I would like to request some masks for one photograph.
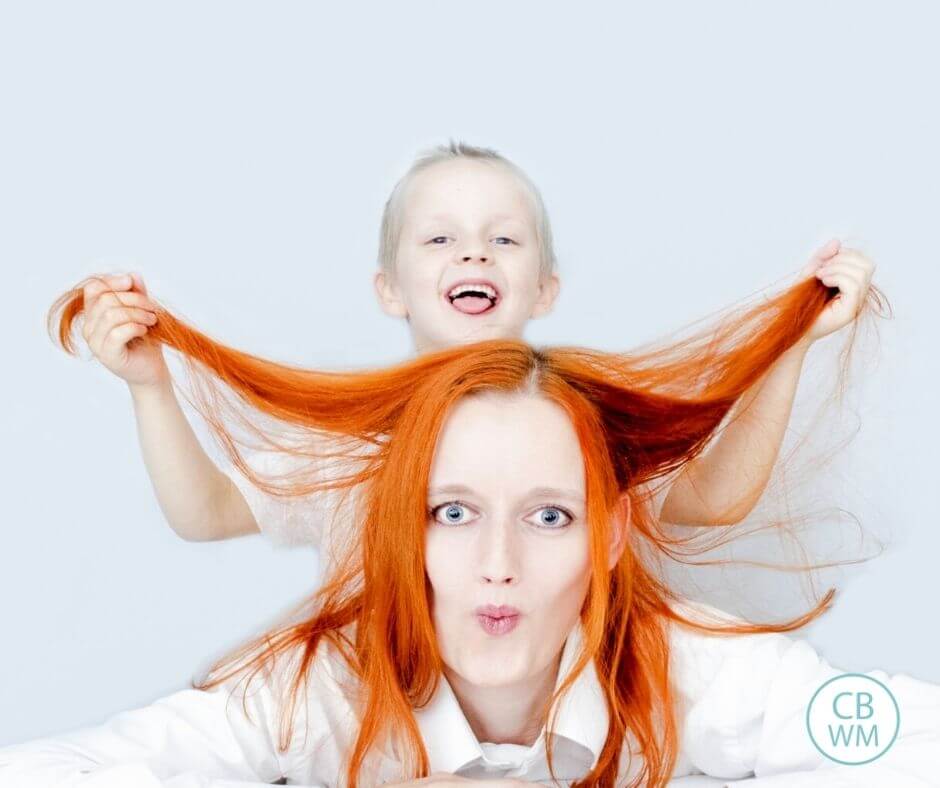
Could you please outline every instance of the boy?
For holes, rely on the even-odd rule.
[[[389,315],[407,320],[417,353],[498,337],[521,337],[527,321],[550,312],[559,289],[549,218],[538,190],[521,169],[494,151],[453,142],[418,159],[394,188],[383,213],[375,288],[381,308]],[[107,293],[99,281],[86,285],[84,337],[98,360],[129,384],[144,459],[161,507],[171,527],[186,541],[221,540],[260,531],[275,543],[325,545],[324,523],[332,518],[327,496],[303,501],[283,499],[263,493],[232,468],[218,469],[198,442],[175,397],[160,345],[146,342],[147,327],[156,320],[142,279],[135,274],[103,277],[118,294]],[[813,341],[851,323],[864,300],[875,265],[857,251],[843,248],[835,238],[816,252],[800,276],[814,275],[841,291],[803,340],[791,349],[740,402],[715,444],[689,465],[655,499],[662,521],[679,525],[717,525],[738,523],[754,507],[764,489],[781,445],[806,351]],[[259,454],[252,463],[262,470],[276,470],[286,456]]]

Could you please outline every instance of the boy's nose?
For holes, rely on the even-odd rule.
[[[463,257],[463,262],[467,262],[473,259],[473,256],[468,255]],[[481,262],[486,262],[488,258],[485,256],[480,256],[479,258]]]

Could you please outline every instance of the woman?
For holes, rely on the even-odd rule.
[[[820,685],[841,673],[783,634],[824,613],[834,597],[832,589],[809,613],[781,624],[753,624],[678,596],[648,568],[644,556],[651,546],[667,552],[683,541],[660,531],[640,490],[701,452],[739,396],[809,327],[831,294],[810,280],[762,304],[711,336],[708,344],[631,357],[573,349],[536,350],[519,341],[494,341],[433,354],[389,369],[355,374],[332,374],[284,368],[223,347],[163,314],[162,339],[221,378],[262,411],[316,431],[370,441],[376,451],[353,457],[354,469],[321,486],[346,489],[365,484],[357,536],[305,614],[260,638],[217,667],[211,680],[84,731],[0,750],[0,786],[115,785],[224,786],[235,780],[262,785],[283,778],[300,785],[451,785],[468,780],[557,781],[567,785],[664,785],[669,779],[700,773],[733,780],[755,774],[754,786],[859,784],[900,786],[931,778],[940,741],[940,688],[899,675],[886,681],[904,715],[904,727],[884,756],[862,766],[837,766],[818,750],[803,726],[807,705]],[[67,338],[77,309],[66,309],[60,336]]]

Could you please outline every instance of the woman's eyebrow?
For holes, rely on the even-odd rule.
[[[470,488],[464,485],[458,484],[452,484],[448,485],[444,485],[428,489],[428,495],[451,494],[473,494],[474,491]]]
[[[529,489],[524,497],[545,497],[566,498],[573,501],[583,502],[585,497],[583,493],[576,490],[546,486],[542,486]],[[466,485],[458,484],[451,484],[433,487],[428,490],[428,495],[453,494],[460,494],[469,495],[476,494],[474,490]]]
[[[584,493],[576,490],[552,487],[537,487],[529,490],[529,496],[536,497],[549,497],[566,498],[573,501],[583,502],[585,497]]]

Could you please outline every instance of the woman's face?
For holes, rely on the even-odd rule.
[[[460,400],[446,419],[436,449],[429,481],[429,522],[426,534],[426,569],[432,588],[432,613],[441,653],[445,666],[471,685],[507,685],[533,678],[551,668],[579,615],[590,580],[589,537],[585,517],[585,475],[579,442],[567,414],[559,406],[539,396],[489,393]]]

